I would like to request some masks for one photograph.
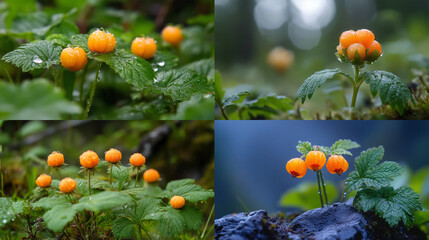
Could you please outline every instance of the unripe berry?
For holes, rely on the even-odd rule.
[[[60,190],[64,193],[69,193],[73,192],[76,188],[76,181],[70,178],[65,178],[60,182],[59,186]]]
[[[144,172],[143,177],[146,182],[151,183],[155,182],[159,180],[160,176],[157,170],[153,169],[149,169]]]
[[[114,48],[116,44],[116,40],[113,34],[104,32],[105,31],[97,30],[91,34],[88,39],[87,43],[90,50],[94,52],[103,53],[108,53],[114,50]]]
[[[368,55],[369,55],[375,50],[379,51],[378,52],[378,55],[380,55],[382,50],[381,46],[378,42],[374,40],[372,44],[371,44],[369,48]]]
[[[361,30],[356,31],[356,43],[358,43],[362,44],[365,48],[369,48],[373,42],[375,38],[374,34],[369,30],[365,29],[361,29]]]
[[[155,54],[157,47],[156,42],[151,38],[147,38],[139,37],[134,39],[131,46],[131,50],[133,53],[135,55],[145,59],[152,59]]]
[[[99,158],[97,154],[94,152],[90,150],[88,150],[80,155],[79,160],[80,158],[80,164],[84,167],[89,169],[93,168],[97,166],[99,162]]]
[[[336,49],[337,49],[338,54],[339,54],[343,56],[345,55],[344,48],[341,44],[339,44]]]
[[[345,48],[347,49],[350,45],[357,42],[356,34],[355,31],[351,30],[349,30],[342,33],[339,40],[341,45]]]
[[[161,34],[164,41],[169,43],[173,45],[173,46],[177,46],[182,42],[183,38],[182,32],[180,28],[179,27],[169,26],[168,26],[163,29]]]
[[[185,204],[185,199],[183,197],[179,196],[173,196],[170,201],[170,204],[173,208],[178,209],[182,209]]]
[[[332,174],[336,174],[340,175],[348,169],[348,163],[343,156],[339,155],[333,155],[329,157],[329,158],[326,165],[328,171]]]
[[[66,68],[71,71],[78,71],[84,68],[87,63],[87,58],[86,53],[83,49],[78,47],[74,48],[67,48],[63,49],[60,57],[62,66]]]
[[[288,70],[294,61],[294,53],[282,47],[275,47],[277,48],[272,49],[268,55],[267,60],[268,64],[273,68],[280,73],[282,73]]]
[[[306,165],[310,170],[315,171],[322,169],[326,162],[326,158],[325,154],[321,151],[310,151],[306,156],[305,161]]]
[[[64,163],[64,158],[63,154],[58,152],[54,151],[48,157],[47,161],[49,166],[53,167],[57,167],[63,165]]]
[[[116,149],[112,148],[106,152],[105,155],[105,160],[111,163],[116,163],[120,161],[122,157],[122,155],[120,151]]]
[[[44,188],[49,187],[52,181],[51,176],[45,174],[41,174],[36,180],[36,183],[40,188]]]
[[[297,178],[301,178],[305,175],[307,171],[307,167],[304,161],[300,158],[293,158],[287,162],[286,167],[287,172],[294,178],[297,177]]]
[[[353,64],[356,59],[355,60],[355,55],[358,54],[359,54],[360,59],[363,61],[365,58],[366,54],[366,50],[364,46],[362,44],[358,43],[355,43],[351,45],[347,48],[347,54],[348,58]]]
[[[136,167],[139,167],[144,165],[146,160],[144,156],[142,154],[138,153],[135,153],[129,157],[131,158],[129,159],[131,164]]]

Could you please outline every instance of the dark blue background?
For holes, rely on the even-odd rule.
[[[301,156],[296,150],[297,141],[309,141],[316,145],[331,146],[337,139],[349,139],[359,143],[361,148],[351,150],[353,157],[345,156],[350,166],[348,171],[340,177],[328,173],[325,167],[323,171],[325,179],[338,183],[347,177],[348,173],[354,170],[354,158],[358,156],[360,152],[368,148],[383,145],[385,149],[385,155],[383,160],[395,161],[415,169],[429,164],[429,121],[291,121],[228,121],[218,120],[215,124],[215,164],[216,204],[215,217],[218,218],[229,213],[245,211],[243,204],[252,210],[259,209],[265,209],[269,212],[281,210],[278,204],[281,195],[287,190],[304,181],[316,181],[315,173],[308,171],[306,177],[299,179],[292,179],[285,169],[285,164],[289,159]]]

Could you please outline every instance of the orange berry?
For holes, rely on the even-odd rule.
[[[168,26],[163,29],[161,34],[164,41],[169,43],[173,45],[173,46],[177,46],[182,42],[183,38],[182,32],[180,28],[179,27],[169,26]]]
[[[329,158],[326,165],[328,171],[332,174],[336,174],[340,175],[348,169],[348,163],[343,156],[339,155],[333,155],[329,157]]]
[[[370,47],[369,48],[368,55],[369,55],[375,50],[377,50],[379,55],[380,55],[382,50],[381,46],[378,42],[374,40]]]
[[[122,157],[122,155],[120,151],[116,149],[112,148],[106,152],[105,155],[105,160],[112,163],[116,163],[120,161]]]
[[[364,46],[362,44],[358,43],[353,43],[355,44],[350,45],[347,50],[347,55],[349,60],[352,61],[354,60],[356,52],[358,53],[362,61],[365,59],[366,54],[366,50]]]
[[[152,59],[155,54],[157,47],[156,42],[151,38],[150,38],[139,37],[134,39],[131,46],[131,50],[133,53],[135,55],[145,59]]]
[[[80,158],[80,164],[84,167],[89,169],[93,168],[97,166],[99,162],[99,158],[97,154],[94,152],[90,150],[88,150],[80,155],[79,160]]]
[[[170,200],[170,204],[173,208],[177,209],[181,209],[185,204],[185,199],[183,197],[179,196],[173,196]]]
[[[361,43],[365,48],[369,48],[373,42],[375,38],[374,34],[369,30],[365,29],[361,29],[356,32],[356,37],[357,43]]]
[[[282,47],[274,47],[269,53],[267,57],[267,61],[269,65],[280,73],[282,73],[286,71],[290,68],[294,61],[294,54],[293,52]]]
[[[60,190],[64,193],[68,193],[73,192],[76,188],[76,181],[70,178],[65,178],[60,182],[59,186]]]
[[[305,175],[307,171],[307,167],[304,161],[300,158],[293,158],[287,162],[286,167],[287,172],[294,178],[297,177],[297,178],[301,178]]]
[[[83,49],[78,47],[74,48],[67,48],[63,49],[60,57],[62,66],[66,68],[71,71],[78,71],[83,69],[87,63],[87,58],[86,53]]]
[[[336,47],[338,54],[339,54],[344,56],[345,54],[343,50],[345,48],[340,44]]]
[[[325,154],[321,151],[311,151],[306,155],[305,162],[306,165],[310,170],[317,171],[321,169],[322,169],[326,162],[326,158]]]
[[[47,161],[49,166],[53,167],[57,167],[63,165],[64,163],[64,158],[63,154],[55,151],[53,151],[48,157]]]
[[[103,53],[107,53],[112,52],[116,44],[116,40],[113,34],[104,32],[100,30],[96,30],[89,36],[88,41],[87,43],[90,50],[94,52]]]
[[[144,172],[143,177],[146,182],[151,183],[155,182],[159,180],[160,176],[157,170],[153,169],[149,169]]]
[[[340,37],[339,41],[342,46],[347,49],[350,45],[357,42],[356,34],[355,31],[351,30],[349,30],[344,32],[343,32]]]
[[[136,167],[139,167],[145,164],[146,160],[144,156],[142,154],[138,153],[133,153],[135,154],[131,155],[129,159],[131,164]]]
[[[35,181],[37,185],[41,188],[44,188],[49,187],[52,181],[52,180],[51,176],[45,174],[41,174],[36,180],[37,181]]]

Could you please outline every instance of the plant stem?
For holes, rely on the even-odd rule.
[[[340,203],[342,203],[345,193],[346,186],[344,186],[340,199]]]
[[[323,171],[319,170],[320,178],[321,178],[322,186],[325,198],[325,202],[327,206],[329,205],[328,198],[327,199],[327,194],[324,181],[323,177],[322,172]]]
[[[93,82],[90,96],[89,101],[88,101],[86,109],[84,113],[83,119],[86,120],[92,104],[95,93],[96,87],[98,80],[98,76],[101,68],[102,62],[100,62],[99,66],[98,66],[94,82]]]
[[[137,173],[136,177],[135,184],[134,188],[136,188],[137,183],[139,175],[139,169],[137,169]]]
[[[62,179],[62,177],[59,169],[57,168],[54,169],[57,171],[57,172],[60,178],[61,181]]]
[[[207,228],[208,227],[208,223],[209,223],[213,212],[215,207],[215,203],[212,208],[206,223],[204,229],[200,238],[203,239]]]
[[[141,227],[148,237],[149,240],[151,240],[151,238],[149,234],[143,226],[143,225],[142,223]]]
[[[353,88],[353,94],[351,106],[353,108],[355,107],[357,96],[360,86],[361,85],[359,81],[359,67],[355,65],[353,67],[355,71],[355,79],[354,77],[355,86]]]
[[[221,101],[216,98],[215,99],[215,100],[218,105],[222,115],[223,116],[225,120],[229,120],[229,119],[223,107],[223,105]]]
[[[10,84],[14,85],[13,79],[11,77],[9,73],[6,68],[7,67],[3,67],[4,71],[6,75],[9,80]]]
[[[88,171],[88,181],[89,195],[91,195],[91,190],[90,177],[91,173],[89,169]]]
[[[59,82],[58,78],[57,73],[53,65],[51,65],[52,73],[54,78],[55,86],[55,87],[59,87]]]
[[[86,74],[88,69],[87,65],[84,69],[84,70],[81,76],[80,83],[79,91],[80,93],[80,102],[83,106],[84,100],[84,91],[83,87],[84,89],[84,85]]]
[[[318,191],[321,203],[321,207],[323,208],[324,206],[323,201],[321,188],[319,175],[319,171],[316,171],[317,175],[318,187]]]
[[[109,181],[111,185],[112,183],[112,176],[113,164],[111,164],[110,167],[110,178]]]

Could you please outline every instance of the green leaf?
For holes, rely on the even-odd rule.
[[[124,182],[129,180],[129,177],[128,168],[123,166],[118,166],[120,167],[114,167],[112,171],[112,176],[113,178],[118,180],[119,181]]]
[[[339,69],[338,68],[336,69],[326,69],[315,73],[305,80],[303,84],[298,90],[297,94],[296,99],[302,99],[302,103],[304,103],[306,99],[306,98],[311,99],[312,96],[316,88],[320,88],[326,81],[332,79],[335,75],[340,74],[349,78],[351,77],[344,73]]]
[[[46,124],[44,122],[40,121],[31,121],[26,123],[19,129],[18,134],[19,136],[24,138],[42,131],[46,128]]]
[[[333,151],[337,149],[343,149],[347,150],[350,149],[359,148],[360,146],[359,144],[353,141],[346,139],[341,139],[337,141],[331,146],[331,151]]]
[[[237,104],[241,110],[241,119],[250,119],[258,117],[258,116],[267,118],[271,118],[273,116],[278,116],[280,112],[285,112],[289,110],[293,109],[292,100],[286,97],[282,96],[277,96],[273,94],[267,95],[262,95],[253,100],[249,100],[245,99],[245,100],[238,104]]]
[[[159,223],[158,226],[159,232],[162,234],[170,237],[175,236],[183,232],[185,228],[185,221],[180,213],[180,210],[173,209],[172,207],[168,207],[168,210],[165,212],[161,212],[157,214]]]
[[[415,225],[419,226],[425,224],[429,222],[429,211],[417,211],[419,212],[415,212]]]
[[[215,99],[218,104],[219,104],[223,103],[223,99],[225,94],[225,91],[222,86],[222,78],[221,74],[217,71],[215,73]]]
[[[46,209],[50,209],[54,207],[54,206],[63,205],[69,205],[71,201],[64,196],[52,196],[50,197],[46,197],[42,198],[36,202],[32,203],[32,207],[36,208],[38,207]]]
[[[116,49],[112,52],[108,53],[95,53],[91,52],[87,54],[88,58],[96,60],[105,63],[121,76],[122,79],[139,89],[143,89],[145,87],[154,85],[155,72],[151,65],[145,60],[132,54],[130,50],[120,49]]]
[[[55,44],[60,46],[64,48],[68,46],[71,42],[68,38],[61,34],[50,34],[47,38],[46,36],[46,40],[53,42]]]
[[[200,230],[203,218],[203,217],[199,210],[192,206],[185,206],[185,207],[179,210],[182,217],[183,217],[185,225],[185,229],[195,231]]]
[[[371,72],[366,72],[360,75],[370,86],[371,92],[374,97],[379,93],[382,103],[385,104],[389,103],[393,110],[397,110],[401,115],[408,107],[408,101],[414,103],[414,100],[410,91],[406,85],[402,82],[400,78],[392,73],[384,71],[373,71]]]
[[[110,191],[106,191],[90,196],[81,198],[78,203],[73,206],[77,211],[87,210],[95,212],[99,212],[109,210],[116,207],[121,206],[131,201],[131,197],[127,194],[118,192]]]
[[[378,190],[370,188],[364,189],[358,192],[354,200],[353,204],[358,210],[365,211],[374,210],[376,214],[383,218],[392,227],[397,225],[401,220],[409,229],[412,225],[414,220],[414,213],[417,211],[422,209],[418,194],[413,191],[410,187],[404,186],[396,190],[391,187],[384,187]]]
[[[229,106],[234,106],[243,101],[247,97],[252,95],[253,89],[251,86],[247,85],[239,85],[233,88],[228,88],[225,92],[223,99],[223,104],[224,108],[228,107]]]
[[[88,46],[87,44],[89,35],[87,34],[75,34],[77,35],[73,35],[71,41],[73,45],[81,47],[85,52],[89,52],[90,51]]]
[[[67,100],[61,90],[56,88],[50,83],[44,79],[35,79],[31,81],[26,81],[20,85],[11,85],[5,82],[0,82],[0,119],[25,119],[42,120],[46,119],[57,120],[61,119],[66,114],[78,114],[82,111],[78,105]]]
[[[112,230],[115,237],[115,238],[122,239],[135,239],[135,233],[138,229],[137,225],[134,222],[129,219],[125,217],[116,217],[113,222]]]
[[[193,179],[183,179],[179,180],[174,180],[169,182],[166,187],[166,190],[171,191],[172,191],[178,188],[189,185],[191,185],[196,181]]]
[[[384,154],[384,149],[380,146],[381,147],[368,149],[367,151],[362,152],[360,156],[355,159],[355,166],[357,171],[354,171],[350,173],[346,180],[346,191],[352,191],[358,189],[362,187],[370,187],[379,188],[384,186],[388,186],[393,179],[401,174],[402,168],[398,164],[394,162],[386,161],[382,163],[377,165],[377,164],[382,158]]]
[[[214,100],[212,96],[208,95],[205,96],[197,95],[196,96],[192,96],[190,100],[179,103],[178,105],[176,114],[165,118],[167,119],[182,120],[214,120]]]
[[[64,205],[59,205],[55,206],[44,214],[43,217],[44,221],[49,229],[55,232],[60,232],[68,223],[72,221],[74,217],[77,212],[72,206],[71,208],[71,204],[62,204]]]
[[[318,192],[318,187],[316,183],[306,183],[304,182],[293,188],[289,190],[283,194],[280,201],[280,205],[284,207],[293,207],[300,208],[304,210],[308,210],[321,207],[320,204]],[[327,195],[331,202],[335,202],[339,194],[334,184],[327,182],[326,187]]]
[[[308,152],[312,151],[311,143],[307,141],[304,142],[300,141],[299,141],[297,146],[296,147],[297,151],[303,154],[303,155],[307,155],[308,153]]]
[[[177,56],[170,53],[166,51],[156,51],[156,53],[154,57],[148,61],[152,66],[155,71],[156,68],[157,72],[161,72],[170,70],[174,69],[177,65],[179,60]]]
[[[205,75],[211,77],[213,77],[214,71],[214,60],[211,58],[207,59],[203,59],[189,64],[182,67],[182,69],[186,69],[193,70],[199,74]]]
[[[60,61],[61,47],[55,45],[49,41],[44,40],[33,43],[30,43],[22,45],[15,50],[4,55],[2,59],[7,62],[11,63],[18,67],[22,67],[22,71],[27,72],[32,70],[51,67],[52,65],[59,64]]]
[[[198,94],[205,94],[212,93],[214,87],[212,82],[208,80],[206,76],[199,74],[192,70],[171,70],[171,71],[159,73],[152,89],[153,91],[161,93],[167,96],[171,97],[174,102],[179,102],[189,100],[193,95]]]

